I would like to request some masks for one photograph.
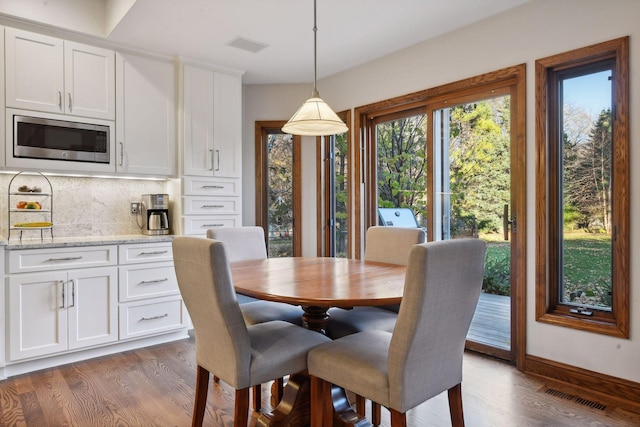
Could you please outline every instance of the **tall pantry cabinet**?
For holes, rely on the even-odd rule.
[[[207,229],[225,226],[241,226],[241,161],[242,93],[241,74],[193,64],[183,64],[181,68],[182,134],[182,175],[173,194],[181,194],[179,205],[180,219],[174,222],[174,229],[180,229],[180,234],[197,235],[205,235]]]

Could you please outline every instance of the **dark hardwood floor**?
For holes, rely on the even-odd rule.
[[[123,353],[10,378],[0,382],[0,426],[78,426],[82,427],[113,426],[190,426],[195,382],[195,351],[193,338],[172,343]],[[576,402],[578,396],[557,389],[548,390],[547,384],[533,377],[525,375],[505,363],[471,353],[465,355],[463,399],[467,427],[584,426],[640,426],[640,415],[604,402],[588,402],[602,404],[606,407]],[[211,383],[204,425],[215,426],[232,426],[234,393],[228,385]],[[408,415],[408,426],[450,426],[446,392],[410,411]],[[264,405],[269,408],[269,384],[263,386]],[[389,427],[389,413],[383,409],[383,426]]]

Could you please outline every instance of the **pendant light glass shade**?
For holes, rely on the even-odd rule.
[[[329,106],[321,99],[315,90],[311,98],[307,99],[304,103],[282,129],[283,132],[294,135],[317,136],[323,136],[340,134],[345,132],[349,129],[345,124]]]
[[[294,135],[315,136],[323,136],[340,134],[345,132],[349,129],[346,125],[338,116],[319,96],[316,86],[317,62],[316,35],[317,31],[316,20],[316,0],[314,0],[314,84],[311,98],[305,101],[304,103],[282,129],[283,132]]]

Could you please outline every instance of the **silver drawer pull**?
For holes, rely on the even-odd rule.
[[[201,226],[202,228],[207,227],[221,227],[225,225],[223,224],[204,224]]]
[[[165,318],[169,316],[168,312],[167,314],[166,312],[165,314],[157,316],[151,317],[143,317],[139,320],[142,321],[155,320]]]
[[[46,262],[65,261],[78,260],[83,258],[82,256],[78,256],[76,257],[72,257],[54,258],[49,258]]]
[[[207,189],[223,189],[224,187],[225,186],[215,185],[204,185],[200,188]]]
[[[164,250],[162,251],[146,252],[142,252],[139,254],[140,256],[153,255],[159,255],[168,253],[168,250]]]
[[[169,280],[168,278],[163,278],[165,279],[160,279],[145,281],[141,281],[140,284],[151,284],[165,282]]]
[[[202,205],[201,208],[224,208],[224,205]]]

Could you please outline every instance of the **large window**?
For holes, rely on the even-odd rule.
[[[262,226],[266,232],[266,243],[269,257],[301,256],[301,221],[296,216],[301,212],[300,201],[300,178],[301,174],[300,155],[300,137],[284,133],[280,129],[286,122],[268,122],[256,121],[256,225]]]
[[[628,38],[623,38],[536,61],[537,97],[537,223],[537,285],[536,318],[541,321],[628,338],[629,301],[629,171],[628,110]]]

